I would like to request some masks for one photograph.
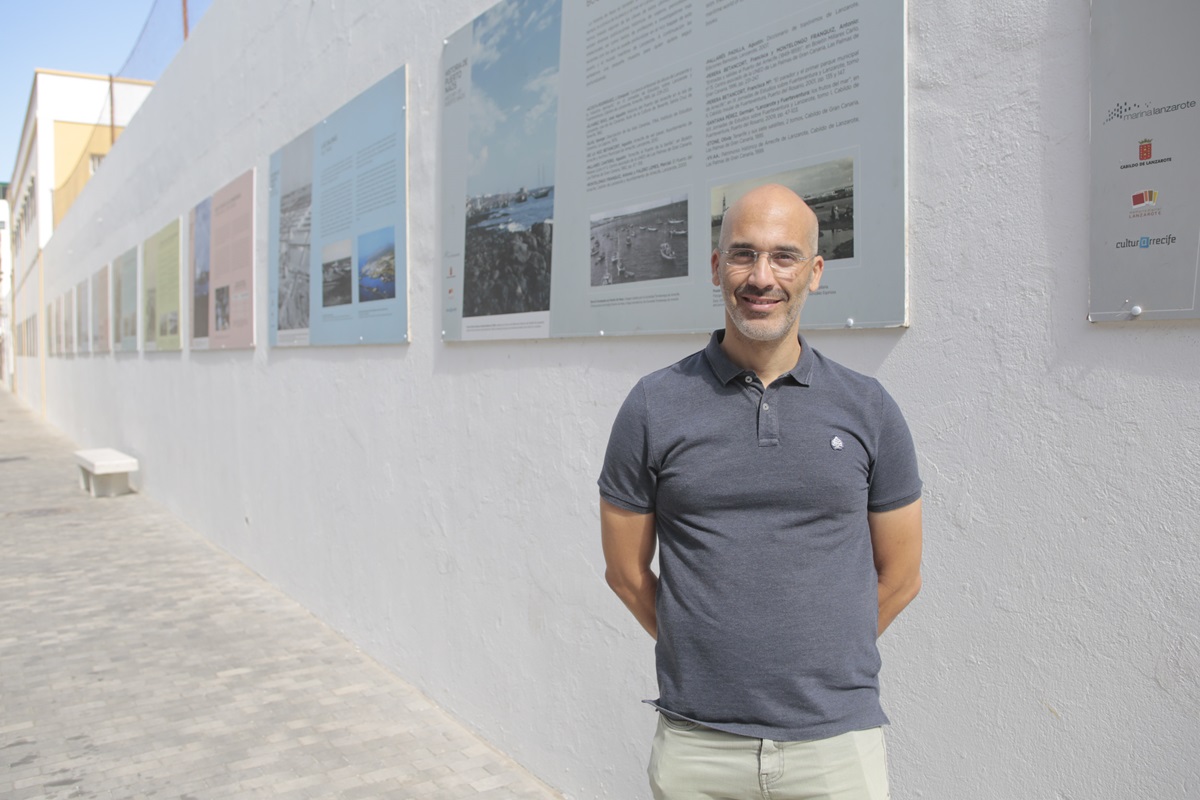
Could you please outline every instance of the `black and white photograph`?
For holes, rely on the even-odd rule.
[[[323,292],[322,307],[326,308],[350,304],[353,300],[352,240],[347,239],[329,243],[322,248],[322,270]]]
[[[278,317],[277,326],[279,330],[300,330],[309,328],[310,290],[310,251],[312,208],[312,177],[313,161],[312,134],[311,129],[283,148],[281,153],[280,184],[281,199],[278,235],[279,239],[278,284]]]
[[[217,287],[214,293],[214,326],[215,330],[220,331],[228,330],[230,326],[230,290],[228,286]]]
[[[157,340],[157,329],[156,325],[157,319],[156,288],[152,287],[147,287],[145,291],[144,310],[144,341],[147,343],[155,343]]]
[[[163,314],[159,319],[158,324],[158,337],[165,337],[178,335],[179,331],[179,315],[178,311],[171,311]]]
[[[190,236],[192,241],[193,281],[192,325],[194,338],[204,338],[208,336],[211,250],[211,198],[207,198],[193,209],[191,220]]]
[[[688,197],[684,196],[663,198],[590,215],[590,282],[593,287],[623,283],[683,277],[688,275],[687,245],[688,237]]]
[[[797,169],[771,174],[714,187],[711,194],[712,208],[712,247],[717,248],[721,221],[725,210],[747,192],[759,186],[771,183],[781,184],[795,191],[812,209],[817,216],[819,224],[818,254],[827,262],[854,257],[854,160],[851,156]]]

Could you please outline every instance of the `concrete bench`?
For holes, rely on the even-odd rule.
[[[101,448],[76,451],[74,455],[80,469],[80,482],[83,489],[90,492],[93,497],[110,497],[130,492],[128,477],[130,472],[136,472],[139,467],[137,459],[110,448]]]

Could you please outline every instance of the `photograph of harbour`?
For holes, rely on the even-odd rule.
[[[217,331],[224,331],[229,329],[230,325],[230,290],[228,286],[223,286],[216,288],[214,295],[215,300],[214,305],[214,329]]]
[[[559,56],[561,33],[561,0],[505,0],[480,16],[474,23],[469,98],[468,152],[462,313],[464,318],[549,310],[554,206],[554,170],[556,147]]]
[[[622,283],[682,277],[688,276],[687,241],[688,200],[685,196],[665,198],[593,214],[590,218],[590,282],[593,287]]]
[[[206,199],[193,209],[190,228],[193,271],[193,302],[192,317],[194,338],[204,338],[208,336],[210,284],[211,242],[211,197]]]
[[[396,298],[396,280],[395,231],[391,226],[362,234],[358,238],[358,266],[359,302],[366,302]]]
[[[278,237],[278,266],[277,330],[305,330],[309,328],[311,267],[310,260],[313,152],[311,128],[281,150],[280,158],[280,211]]]
[[[328,308],[352,303],[353,297],[352,240],[346,239],[327,244],[322,250],[322,269],[323,291],[322,306]]]
[[[711,194],[712,247],[717,249],[722,216],[725,210],[751,189],[770,183],[778,183],[791,189],[804,199],[817,216],[819,224],[818,253],[827,262],[854,257],[854,158],[846,157],[815,165],[744,180],[713,188]]]

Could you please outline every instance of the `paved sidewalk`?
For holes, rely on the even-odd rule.
[[[542,799],[559,797],[295,603],[140,494],[94,500],[78,488],[71,443],[0,389],[0,798],[170,798],[178,800],[239,800],[243,798],[436,798]]]

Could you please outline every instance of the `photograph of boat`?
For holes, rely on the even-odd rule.
[[[621,283],[683,277],[687,276],[686,239],[677,252],[670,240],[673,231],[663,226],[663,219],[679,220],[672,224],[679,224],[687,218],[688,202],[686,196],[663,198],[594,214],[590,218],[591,237],[590,284],[595,287]]]

